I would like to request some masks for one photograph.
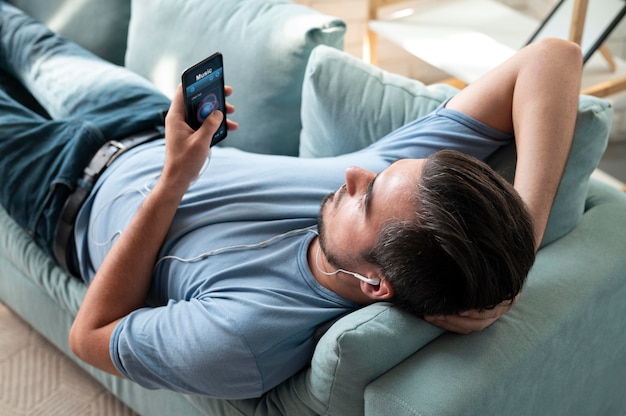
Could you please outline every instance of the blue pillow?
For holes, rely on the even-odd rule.
[[[312,48],[322,44],[342,49],[346,24],[340,20],[286,0],[193,1],[183,0],[133,0],[126,57],[126,66],[149,79],[169,97],[173,95],[183,70],[219,50],[224,56],[224,81],[235,89],[230,101],[237,109],[232,118],[240,123],[240,130],[230,132],[223,145],[237,147],[251,152],[297,155],[299,146],[301,89],[307,61]]]
[[[418,81],[384,71],[374,66],[367,64],[348,54],[321,46],[312,52],[306,72],[302,95],[302,127],[300,146],[300,157],[327,157],[356,151],[374,142],[386,134],[410,121],[427,114],[433,110],[442,102],[457,92],[455,88],[442,84],[427,86]]]
[[[598,165],[607,146],[613,117],[613,106],[607,101],[591,96],[580,95],[579,106],[572,147],[550,215],[542,243],[542,247],[549,244],[571,231],[580,221],[585,210],[585,203],[589,189],[589,182],[591,175]]]

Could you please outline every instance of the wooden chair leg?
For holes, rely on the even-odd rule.
[[[378,18],[378,9],[384,2],[384,0],[367,0],[366,5],[367,8],[366,13],[366,25],[363,46],[363,60],[373,65],[378,65],[378,37],[376,33],[369,28],[369,22]]]
[[[376,33],[370,29],[366,27],[363,44],[362,59],[365,62],[374,65],[378,65],[378,37]]]
[[[606,60],[611,72],[615,72],[616,70],[616,64],[613,55],[609,49],[608,49],[604,44],[599,47],[599,50],[605,60]]]
[[[591,95],[601,98],[606,97],[615,93],[620,92],[626,89],[626,76],[625,76],[609,81],[600,83],[591,87],[582,90],[580,94]]]
[[[586,15],[587,10],[588,0],[575,0],[570,28],[569,36],[569,40],[576,43],[580,45],[581,43],[584,27]]]
[[[440,83],[442,83],[450,85],[458,89],[462,89],[466,87],[467,85],[465,82],[457,78],[453,77],[440,81]]]

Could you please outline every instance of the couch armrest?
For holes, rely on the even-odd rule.
[[[259,416],[278,415],[289,415],[310,416],[319,415],[362,416],[364,412],[364,392],[367,385],[439,336],[444,331],[420,319],[400,311],[388,303],[378,303],[363,308],[347,315],[335,322],[319,341],[310,366],[265,394],[260,399],[222,401],[190,396],[190,400],[199,408],[208,409],[211,414],[233,414],[238,411],[242,414]]]
[[[313,409],[321,414],[349,416],[363,414],[363,395],[366,385],[439,336],[444,331],[420,319],[401,311],[388,303],[377,303],[363,308],[344,317],[334,324],[320,340],[316,348],[310,369],[300,376],[305,377],[304,383],[313,403],[319,405]]]

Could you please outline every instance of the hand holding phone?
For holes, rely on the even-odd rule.
[[[204,60],[184,71],[182,75],[182,82],[185,111],[185,120],[190,127],[196,130],[200,127],[207,116],[217,109],[221,111],[224,115],[224,119],[212,139],[211,146],[213,146],[226,138],[227,134],[226,106],[225,95],[225,86],[223,72],[223,58],[221,53],[217,52]]]

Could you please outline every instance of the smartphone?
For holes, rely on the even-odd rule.
[[[194,130],[198,129],[209,114],[218,109],[224,114],[224,118],[220,126],[212,139],[211,146],[216,144],[225,139],[227,135],[226,114],[226,102],[225,102],[223,58],[221,53],[218,52],[189,68],[182,73],[182,81],[185,110],[185,117],[186,121]]]

